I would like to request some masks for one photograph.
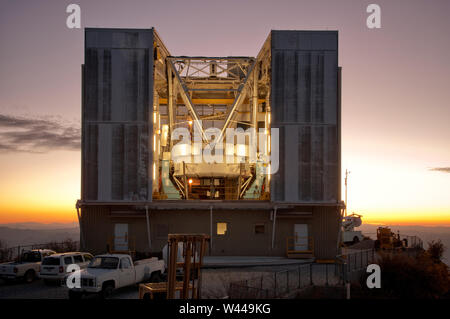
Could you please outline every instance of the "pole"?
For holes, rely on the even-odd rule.
[[[146,220],[147,230],[148,244],[150,252],[151,252],[151,240],[150,225],[148,209],[148,208],[147,204],[145,207],[146,213]]]
[[[82,217],[80,211],[80,202],[78,201],[77,200],[76,205],[77,215],[79,223],[80,235],[80,249],[85,249],[85,244],[86,244],[84,236],[83,228],[82,223]]]
[[[272,236],[272,249],[274,249],[275,236],[276,224],[277,207],[278,206],[275,206],[273,212],[273,219]]]
[[[347,216],[348,200],[347,190],[348,186],[348,175],[352,172],[346,169],[345,174],[345,216]]]
[[[210,252],[210,254],[213,247],[213,206],[210,206],[210,242],[209,246]]]
[[[301,266],[298,266],[298,288],[301,288]]]
[[[347,300],[351,299],[350,287],[350,283],[348,281],[346,284],[346,299],[349,299]]]

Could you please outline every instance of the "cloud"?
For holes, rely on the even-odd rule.
[[[81,137],[79,125],[71,124],[53,117],[41,118],[31,118],[0,114],[0,152],[16,152],[43,153],[55,150],[80,150],[81,142]]]
[[[431,168],[428,170],[433,171],[434,171],[446,173],[450,173],[450,167],[434,167],[436,168]]]

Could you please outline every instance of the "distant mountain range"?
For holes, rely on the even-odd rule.
[[[0,227],[5,227],[17,229],[43,230],[48,229],[54,230],[57,229],[79,228],[78,222],[64,223],[51,223],[45,224],[47,223],[28,222],[24,222],[22,223],[12,223],[0,224]]]
[[[78,241],[79,239],[79,230],[78,225],[68,224],[50,224],[28,223],[18,223],[16,224],[0,224],[0,240],[8,247],[20,246],[35,244],[44,244],[50,242],[61,242],[67,239]]]

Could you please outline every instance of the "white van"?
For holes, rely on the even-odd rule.
[[[50,283],[55,281],[59,282],[66,277],[67,273],[67,267],[71,264],[76,264],[82,269],[86,268],[93,258],[93,255],[83,252],[67,252],[65,253],[58,253],[44,258],[41,264],[39,273],[39,277],[44,280],[45,283]]]

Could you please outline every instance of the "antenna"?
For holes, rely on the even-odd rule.
[[[347,216],[347,211],[348,203],[347,194],[348,176],[351,172],[346,169],[345,174],[345,216]]]

